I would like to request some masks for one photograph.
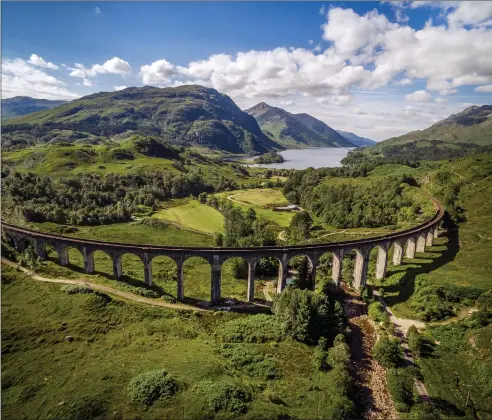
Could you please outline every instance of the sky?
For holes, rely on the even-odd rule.
[[[14,2],[2,1],[2,98],[17,96],[70,100],[97,92],[117,90],[132,86],[172,87],[187,84],[198,84],[214,88],[229,95],[243,110],[263,101],[293,113],[307,112],[336,129],[353,132],[379,141],[429,126],[472,105],[492,104],[492,1],[303,2]]]

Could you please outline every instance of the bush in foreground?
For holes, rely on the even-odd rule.
[[[128,393],[130,402],[134,407],[145,409],[152,405],[155,401],[159,400],[165,402],[169,400],[175,395],[178,390],[178,385],[175,379],[165,371],[161,370],[156,370],[141,374],[132,379],[128,387]]]
[[[390,339],[386,336],[382,336],[379,340],[374,347],[373,352],[373,358],[377,361],[383,366],[387,368],[392,368],[396,367],[400,365],[402,361],[402,351],[397,341]]]
[[[272,341],[280,341],[285,337],[281,327],[274,317],[270,315],[260,314],[236,319],[220,324],[215,331],[215,335],[224,342],[229,342],[262,343]]]
[[[68,286],[62,286],[60,290],[68,294],[89,294],[94,292],[92,289],[86,286],[70,285],[66,285]]]
[[[221,355],[228,359],[233,368],[241,371],[245,373],[249,376],[264,380],[275,379],[278,375],[275,361],[270,358],[268,358],[253,345],[245,344],[225,344],[220,350]]]
[[[194,386],[193,390],[206,398],[207,405],[213,412],[217,412],[221,410],[225,410],[237,415],[247,411],[247,403],[252,400],[249,392],[232,382],[215,382],[211,380],[204,380]]]
[[[413,391],[414,377],[412,373],[409,369],[401,368],[393,368],[388,370],[387,376],[388,388],[394,402],[397,411],[404,412],[408,412],[413,401]]]

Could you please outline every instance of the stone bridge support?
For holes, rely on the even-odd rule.
[[[255,270],[257,262],[257,258],[250,258],[248,261],[248,274],[247,295],[247,301],[249,302],[253,302],[254,300],[254,295],[255,287],[254,283],[255,277]]]
[[[311,290],[315,290],[316,286],[316,276],[318,261],[318,257],[316,252],[313,253],[308,255],[307,255],[310,261],[310,265],[311,277],[312,282],[311,283]]]
[[[68,254],[69,248],[66,246],[62,245],[58,245],[57,244],[56,249],[58,256],[59,263],[61,266],[65,266],[69,265],[69,252]]]
[[[416,250],[417,237],[410,237],[407,242],[406,254],[405,256],[410,259],[414,259]]]
[[[332,279],[336,286],[339,288],[342,277],[342,265],[344,253],[344,249],[340,249],[333,252],[332,267]]]
[[[214,255],[211,261],[210,260],[211,266],[211,304],[216,304],[220,302],[221,298],[221,280],[222,260],[220,255]]]
[[[94,272],[94,266],[95,268],[94,259],[94,251],[86,247],[83,247],[82,250],[84,268],[84,272],[89,274]]]
[[[388,254],[389,244],[386,244],[378,246],[378,253],[376,267],[376,278],[378,279],[382,279],[385,277],[387,268]]]
[[[279,261],[278,281],[277,284],[277,293],[280,294],[284,289],[286,285],[286,281],[288,272],[288,262],[289,258],[287,254],[283,254]]]
[[[148,286],[152,286],[153,282],[152,275],[152,257],[148,253],[144,253],[144,254],[140,256],[143,262],[144,266],[144,283]]]
[[[173,259],[176,263],[177,267],[177,300],[181,302],[184,300],[184,264],[185,258],[183,257],[177,257]]]
[[[393,265],[401,265],[402,260],[403,256],[404,245],[405,244],[400,241],[396,241],[394,242],[393,255]]]
[[[112,255],[113,269],[113,274],[115,279],[118,280],[121,278],[122,274],[122,255],[120,254],[114,254]]]
[[[360,248],[356,250],[356,257],[354,273],[354,287],[358,292],[364,287],[366,283],[369,260],[370,249],[366,248]]]
[[[32,241],[35,253],[36,253],[39,259],[44,260],[47,258],[47,254],[45,244],[42,240],[33,237]]]
[[[429,247],[433,246],[433,242],[434,236],[433,230],[432,229],[428,231],[426,235],[426,246]]]
[[[418,235],[417,243],[416,248],[416,252],[423,253],[421,252],[425,252],[426,240],[426,236],[427,236],[426,232],[423,232]]]
[[[434,238],[438,238],[439,234],[439,227],[437,224],[434,228],[434,233],[433,231]]]

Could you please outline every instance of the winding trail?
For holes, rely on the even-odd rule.
[[[44,282],[62,284],[87,286],[95,290],[99,291],[138,303],[142,303],[155,306],[178,310],[203,311],[207,311],[206,309],[184,304],[175,304],[169,303],[155,299],[147,298],[123,291],[107,286],[96,283],[83,279],[79,280],[73,279],[54,279],[41,276],[24,267],[22,267],[18,264],[4,258],[2,258],[1,263],[12,267],[18,269],[34,280]]]
[[[265,297],[266,300],[270,302],[274,300],[270,294],[270,286],[274,285],[275,282],[273,281],[267,281],[263,288],[263,293]]]

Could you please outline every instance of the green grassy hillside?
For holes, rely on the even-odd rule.
[[[18,117],[59,106],[67,102],[62,100],[53,100],[39,99],[22,96],[19,96],[1,100],[2,120]]]
[[[198,145],[234,153],[262,153],[279,146],[262,133],[254,118],[241,111],[229,97],[211,89],[196,85],[162,89],[148,86],[139,88],[129,88],[115,92],[106,92],[89,95],[52,109],[9,120],[2,126],[3,148],[17,148],[36,143],[83,140],[87,142],[102,141],[128,132],[156,136],[168,142],[181,145]]]

